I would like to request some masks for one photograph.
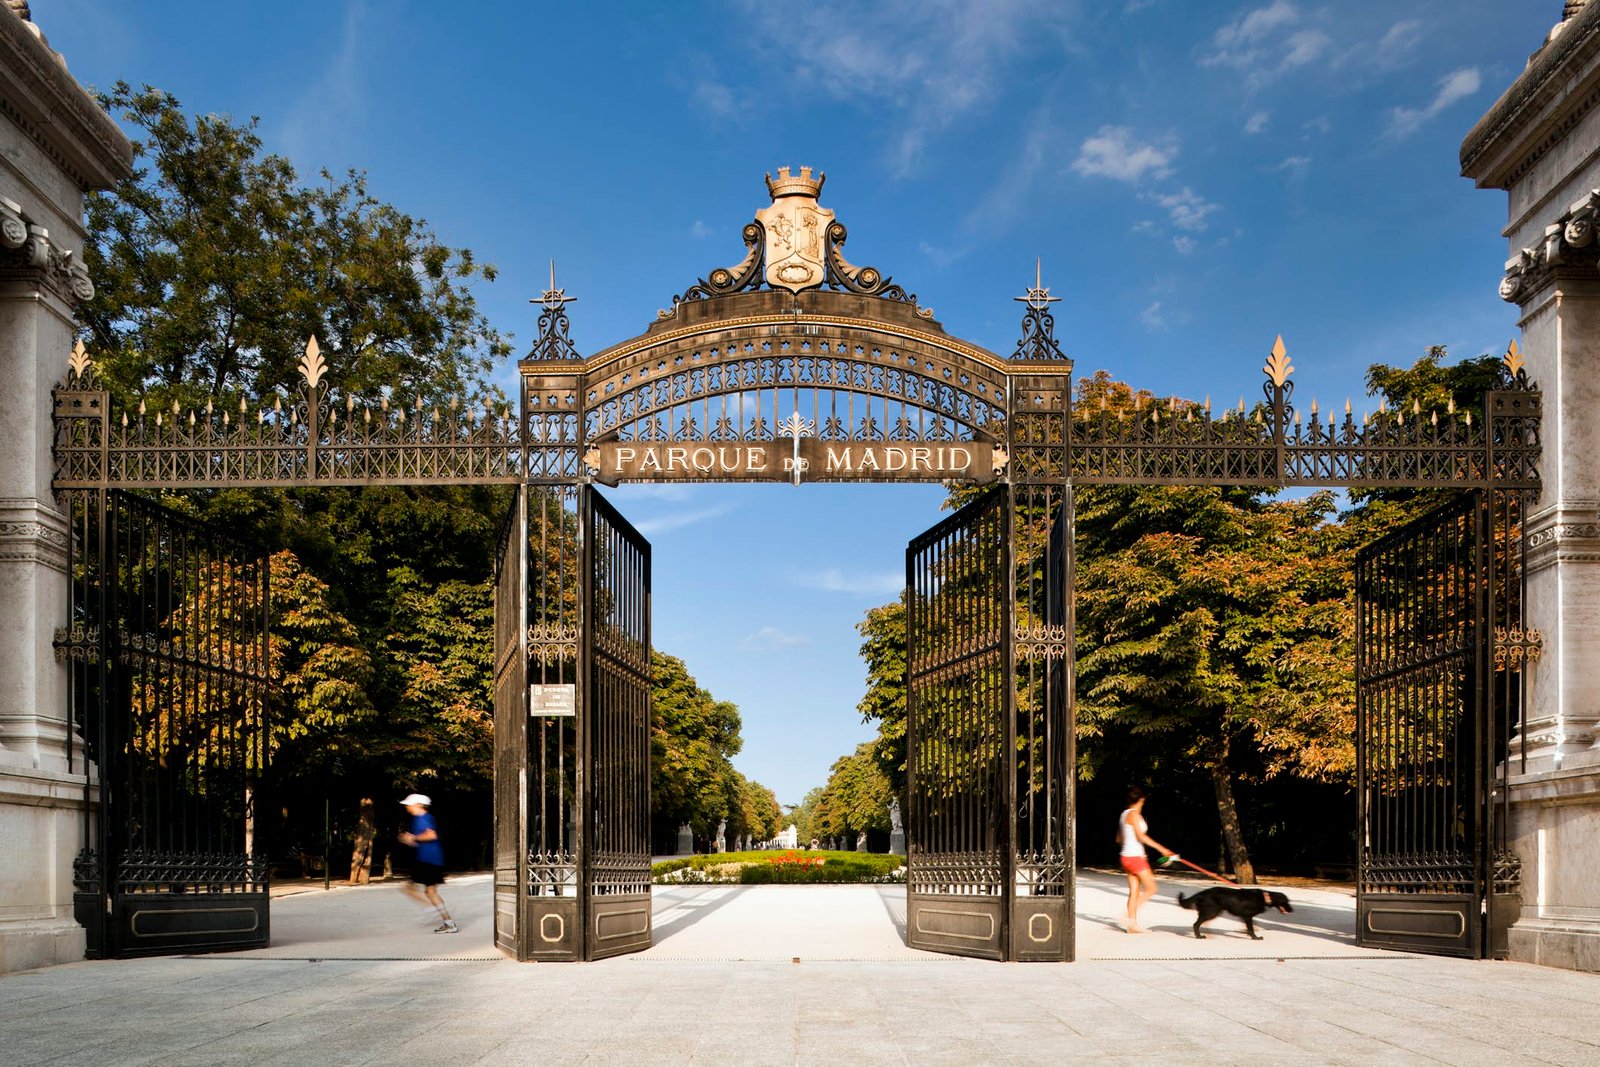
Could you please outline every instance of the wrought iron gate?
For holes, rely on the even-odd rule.
[[[1010,670],[1013,617],[1010,497],[1006,488],[995,488],[912,541],[907,549],[907,940],[911,947],[993,959],[1006,959],[1012,862],[1010,823],[1012,781],[1006,772],[1013,704]]]
[[[650,544],[592,487],[581,491],[584,520],[583,540],[587,594],[583,622],[584,691],[579,702],[584,725],[579,738],[585,753],[587,803],[583,807],[583,881],[586,897],[584,959],[596,959],[648,948],[652,944],[650,818],[650,712],[651,690],[650,621]]]
[[[907,549],[907,747],[908,943],[913,947],[992,959],[1061,960],[1072,958],[1071,721],[1070,494],[1058,489],[997,487],[914,540]]]
[[[269,565],[265,555],[208,531],[198,522],[145,499],[113,491],[74,494],[68,501],[73,527],[70,550],[72,620],[58,644],[68,663],[74,717],[99,776],[99,806],[85,803],[85,848],[74,864],[76,914],[87,932],[90,957],[136,956],[266,945],[269,931],[268,864],[257,820],[268,757],[268,708],[272,675],[268,633]]]
[[[1505,955],[1505,931],[1520,910],[1519,864],[1507,846],[1505,777],[1512,761],[1521,706],[1521,667],[1523,663],[1521,493],[1480,491],[1463,494],[1359,551],[1356,566],[1357,607],[1358,941],[1365,946],[1478,958]]]
[[[584,488],[521,488],[502,532],[496,587],[496,943],[517,959],[563,961],[600,958],[646,948],[651,944],[649,815],[650,743],[649,545],[595,490]]]
[[[517,958],[524,959],[519,935],[521,911],[527,883],[528,768],[524,762],[528,749],[528,601],[525,577],[528,560],[528,491],[519,485],[501,530],[496,557],[494,610],[495,614],[494,697],[494,926],[496,947]]]

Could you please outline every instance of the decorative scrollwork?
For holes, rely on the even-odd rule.
[[[327,364],[323,357],[316,336],[312,335],[308,339],[299,368],[310,390],[314,392],[318,389],[322,378],[327,368]]]
[[[1013,299],[1026,304],[1022,324],[1021,337],[1017,343],[1014,358],[1020,361],[1061,361],[1066,359],[1054,335],[1054,320],[1048,305],[1061,299],[1051,295],[1048,288],[1042,285],[1042,261],[1036,261],[1036,278],[1034,286],[1023,295]]]
[[[86,389],[94,387],[96,368],[93,360],[90,356],[83,341],[79,339],[75,343],[68,361],[67,388]]]
[[[1543,635],[1541,631],[1531,628],[1496,626],[1494,633],[1494,666],[1496,670],[1521,671],[1525,666],[1537,662],[1543,655]]]

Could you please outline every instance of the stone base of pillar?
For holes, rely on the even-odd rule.
[[[79,961],[85,958],[86,932],[83,926],[70,919],[12,923],[0,921],[0,975]]]
[[[1576,923],[1550,919],[1522,919],[1508,930],[1509,958],[1515,961],[1582,971],[1600,972],[1600,922]]]
[[[73,918],[72,865],[83,843],[83,777],[0,764],[0,854],[6,858],[0,865],[0,974],[81,960],[85,952],[85,931]]]
[[[687,824],[681,824],[678,832],[675,853],[680,856],[692,855],[694,851],[692,828]]]
[[[1590,971],[1600,971],[1600,753],[1582,750],[1564,755],[1561,767],[1512,776],[1509,783],[1511,844],[1522,864],[1522,912],[1517,922],[1509,929],[1508,946],[1512,960]]]
[[[905,837],[903,831],[896,830],[891,832],[889,852],[894,855],[902,856],[906,856],[906,850]]]

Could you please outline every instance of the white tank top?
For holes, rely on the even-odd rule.
[[[1125,856],[1145,856],[1145,847],[1138,838],[1138,833],[1146,833],[1148,828],[1147,822],[1130,808],[1123,812],[1120,819],[1121,829],[1121,846],[1120,855]]]

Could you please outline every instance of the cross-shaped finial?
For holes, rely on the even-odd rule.
[[[550,263],[550,281],[549,288],[538,298],[530,299],[529,303],[540,303],[549,310],[557,310],[567,303],[575,301],[576,297],[570,297],[565,294],[564,289],[557,289],[555,279],[555,264],[553,258]]]
[[[1035,285],[1027,291],[1025,295],[1013,299],[1025,303],[1033,310],[1044,310],[1050,302],[1059,302],[1061,298],[1051,296],[1048,288],[1042,286],[1042,256],[1036,259],[1036,276]]]

